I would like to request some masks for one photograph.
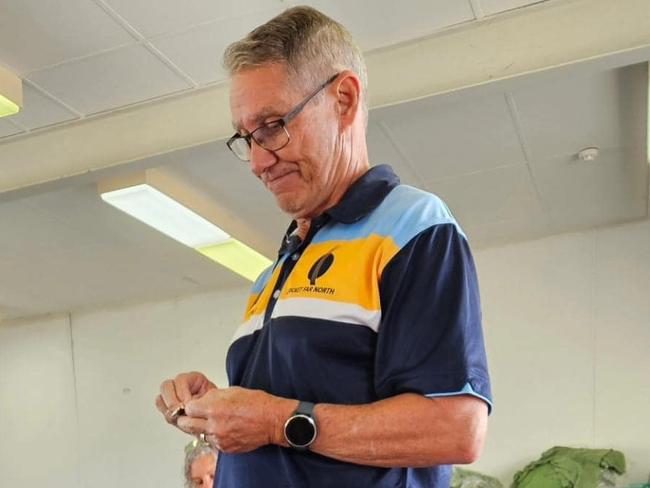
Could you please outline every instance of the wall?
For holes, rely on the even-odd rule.
[[[153,405],[161,381],[182,371],[197,370],[205,372],[219,385],[227,385],[223,362],[230,339],[242,316],[247,290],[241,289],[195,296],[172,301],[121,307],[27,321],[18,321],[0,325],[0,487],[25,486],[41,486],[49,488],[138,486],[163,488],[182,486],[183,446],[190,438],[166,425]]]
[[[476,252],[481,285],[487,346],[496,401],[485,452],[475,468],[497,476],[509,484],[515,471],[555,444],[592,447],[613,447],[626,452],[630,472],[621,482],[646,480],[650,469],[650,307],[650,221],[565,235]],[[165,426],[152,404],[161,379],[185,370],[202,370],[224,385],[223,359],[231,336],[241,316],[247,290],[241,289],[162,302],[76,313],[64,316],[12,322],[0,325],[0,487],[35,484],[49,488],[137,486],[181,487],[182,448],[186,437]]]
[[[515,471],[553,445],[620,449],[627,455],[628,473],[621,481],[646,481],[650,472],[650,273],[650,221],[638,223],[559,236],[486,250],[476,254],[482,293],[485,332],[496,403],[485,454],[476,467],[510,482]]]

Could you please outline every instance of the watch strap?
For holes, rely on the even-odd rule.
[[[297,415],[299,414],[308,416],[313,419],[313,412],[315,405],[314,403],[304,401],[300,401],[293,415]]]

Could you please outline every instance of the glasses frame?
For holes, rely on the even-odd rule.
[[[288,125],[290,121],[298,115],[311,100],[338,77],[340,73],[336,73],[323,83],[303,100],[286,114],[283,117],[269,121],[259,126],[249,133],[245,135],[236,133],[225,143],[230,151],[241,161],[246,162],[250,162],[250,151],[253,141],[260,147],[271,152],[280,150],[287,146],[291,140],[291,138],[286,126]],[[279,124],[286,134],[287,138],[285,143],[278,147],[270,148],[259,142],[254,134],[260,130],[266,128],[273,124]],[[246,159],[242,158],[232,147],[235,142],[241,139],[245,140],[249,149],[249,157]]]

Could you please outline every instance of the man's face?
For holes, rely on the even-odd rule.
[[[216,456],[208,454],[199,457],[192,462],[191,469],[191,478],[194,488],[212,488],[213,485],[214,475],[216,468]]]
[[[332,194],[345,169],[340,153],[339,140],[339,125],[336,113],[336,101],[332,91],[332,86],[328,86],[321,97],[310,101],[305,107],[286,127],[291,141],[282,149],[272,152],[265,150],[252,141],[250,169],[274,195],[280,208],[295,218],[314,217],[336,202],[331,202]],[[289,112],[317,87],[298,87],[290,82],[284,66],[279,64],[269,64],[261,67],[243,70],[233,75],[231,81],[230,103],[234,127],[241,134],[248,134],[264,123],[279,119]]]

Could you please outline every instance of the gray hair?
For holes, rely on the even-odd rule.
[[[345,69],[351,69],[361,81],[363,110],[364,116],[367,120],[367,72],[365,62],[360,50],[344,26],[311,7],[299,6],[287,10],[255,29],[242,39],[230,45],[225,51],[223,60],[224,68],[232,75],[241,70],[273,63],[280,63],[286,65],[290,76],[303,83],[307,82],[314,88],[333,75]]]
[[[194,488],[194,486],[191,475],[191,469],[194,461],[204,455],[211,455],[217,457],[217,453],[208,443],[198,439],[195,439],[185,446],[185,459],[184,468],[185,488]]]

